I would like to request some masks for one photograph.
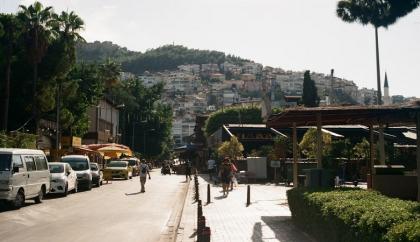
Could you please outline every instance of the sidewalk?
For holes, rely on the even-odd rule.
[[[286,192],[289,188],[283,186],[254,184],[251,185],[251,205],[247,208],[246,203],[247,185],[241,184],[229,193],[228,197],[223,197],[220,186],[211,185],[211,203],[207,205],[207,181],[202,178],[209,178],[205,175],[199,176],[200,190],[200,196],[203,206],[203,214],[206,218],[206,226],[211,227],[211,241],[216,242],[235,242],[250,241],[255,242],[270,241],[293,242],[311,242],[315,241],[295,227],[292,223],[290,211],[287,204]],[[177,242],[189,242],[196,241],[195,231],[196,227],[197,209],[197,205],[193,200],[194,183],[191,181],[180,226],[180,232],[177,238]]]

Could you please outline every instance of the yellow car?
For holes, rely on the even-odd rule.
[[[133,175],[132,174],[132,168],[127,161],[113,160],[115,161],[110,161],[107,166],[104,170],[104,174],[109,174],[107,175],[112,177],[110,178],[118,178],[131,179]]]

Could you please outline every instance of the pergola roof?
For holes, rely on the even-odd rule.
[[[415,124],[415,114],[420,111],[420,101],[412,104],[403,106],[352,106],[307,108],[301,107],[288,109],[278,114],[271,115],[267,121],[267,127],[278,128],[292,127],[294,122],[298,126],[313,126],[317,125],[317,114],[321,114],[321,125],[339,125],[350,124],[375,125],[381,123],[391,125],[400,125]]]

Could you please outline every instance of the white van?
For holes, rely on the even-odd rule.
[[[40,203],[46,193],[50,192],[50,173],[48,167],[48,162],[44,152],[40,150],[5,148],[0,148],[0,200],[5,200],[11,202],[14,207],[19,208],[25,204],[25,199],[34,199],[36,203]]]

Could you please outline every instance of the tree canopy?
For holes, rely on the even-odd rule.
[[[236,136],[232,136],[230,140],[231,141],[226,141],[222,143],[219,147],[217,151],[219,157],[228,157],[235,160],[239,157],[242,157],[242,153],[244,150],[242,143],[240,143]]]
[[[229,108],[226,108],[213,113],[210,116],[207,120],[205,126],[205,131],[208,136],[212,134],[218,130],[224,124],[262,124],[263,122],[261,116],[261,108],[257,107],[233,107]]]
[[[204,50],[192,49],[179,45],[167,45],[153,49],[148,50],[143,53],[130,51],[110,42],[99,42],[97,41],[93,43],[79,43],[77,53],[79,61],[94,62],[103,62],[109,59],[111,59],[122,64],[123,71],[129,72],[140,75],[147,71],[151,72],[176,69],[179,65],[192,64],[206,64],[208,63],[221,64],[226,61],[239,65],[249,61],[232,55],[227,55],[223,52]]]
[[[302,98],[303,104],[307,107],[315,107],[319,106],[319,98],[317,93],[317,89],[315,85],[315,82],[311,79],[310,75],[310,71],[305,71],[304,75],[303,86],[303,94]]]
[[[420,2],[419,0],[403,0],[405,1],[397,0],[343,0],[338,2],[337,7],[337,14],[343,21],[348,22],[358,22],[364,25],[370,24],[376,27],[382,27],[386,28],[396,22],[400,18],[408,14],[418,7]]]

